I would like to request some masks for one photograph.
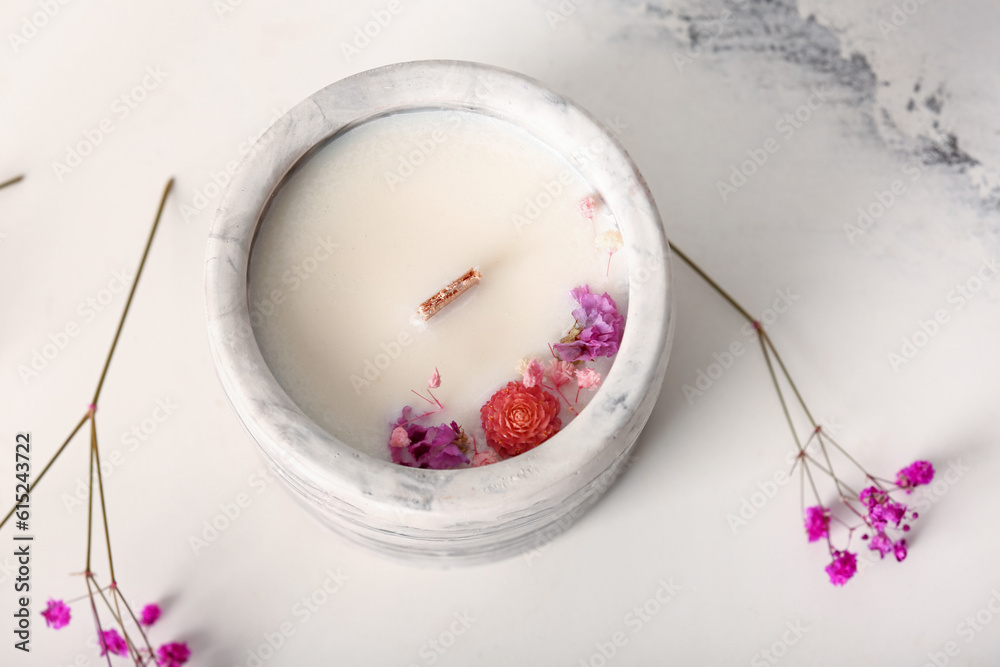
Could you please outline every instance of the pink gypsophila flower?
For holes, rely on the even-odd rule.
[[[141,610],[140,623],[144,626],[151,626],[158,620],[161,615],[161,609],[155,602],[147,605]]]
[[[807,508],[805,512],[805,525],[807,532],[809,543],[814,542],[828,535],[830,518],[830,514],[829,510],[821,506],[813,506]]]
[[[529,388],[541,383],[544,377],[544,370],[539,360],[534,358],[529,360],[525,365],[522,375],[524,385]]]
[[[547,371],[549,377],[555,387],[559,388],[568,383],[574,377],[575,373],[574,366],[570,363],[565,361],[561,361],[553,359],[549,364]]]
[[[833,560],[825,569],[829,577],[832,584],[836,586],[842,586],[855,575],[857,567],[856,555],[850,552],[834,550],[831,555],[833,556]]]
[[[101,645],[102,643],[100,655],[103,656],[109,652],[113,654],[123,656],[128,654],[128,648],[126,643],[116,629],[111,629],[102,632]]]
[[[868,521],[876,532],[882,532],[887,525],[891,524],[897,528],[907,514],[907,506],[891,500],[888,494],[872,486],[863,490],[859,497],[860,502],[867,507],[869,512]]]
[[[496,452],[489,448],[484,451],[479,451],[474,454],[471,461],[472,467],[477,467],[494,464],[499,462],[500,458]]]
[[[912,489],[918,486],[929,484],[933,480],[935,472],[932,464],[928,461],[918,460],[908,466],[903,468],[897,472],[896,481],[898,486],[907,490],[907,493],[912,493]]]
[[[880,558],[884,558],[886,554],[893,551],[894,546],[890,538],[883,532],[879,532],[872,537],[869,543],[869,550],[878,551],[880,555]]]
[[[907,543],[905,539],[900,539],[895,543],[894,548],[894,554],[898,562],[902,562],[906,558],[907,554]]]
[[[57,630],[68,625],[71,619],[71,612],[70,607],[61,600],[56,600],[49,598],[46,609],[40,613],[45,619],[47,626]]]
[[[392,431],[389,443],[391,447],[405,447],[411,444],[409,437],[405,428],[401,426],[397,426]]]
[[[599,387],[602,381],[602,378],[599,372],[592,368],[585,368],[577,371],[576,375],[578,386],[582,389],[595,389]]]
[[[428,382],[428,389],[440,388],[441,380],[439,372],[437,368],[435,368]]]
[[[157,651],[157,664],[161,667],[178,667],[186,663],[190,656],[190,651],[186,643],[175,643],[163,644]]]

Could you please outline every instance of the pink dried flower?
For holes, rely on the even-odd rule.
[[[140,623],[144,626],[151,626],[161,617],[161,608],[155,603],[147,604],[147,605],[141,610]]]
[[[186,643],[169,643],[161,646],[157,651],[157,664],[161,667],[178,667],[186,663],[190,656],[190,651]]]
[[[889,495],[873,486],[863,490],[859,497],[860,502],[869,509],[868,522],[876,532],[882,532],[888,523],[897,528],[907,514],[907,506],[892,500]]]
[[[572,364],[567,362],[554,359],[549,362],[547,372],[548,376],[555,387],[558,388],[568,383],[575,376],[575,370]]]
[[[499,462],[500,458],[496,452],[489,448],[484,451],[480,451],[475,453],[472,458],[471,463],[472,467],[477,467],[494,464]]]
[[[560,405],[558,400],[539,386],[529,388],[519,382],[509,382],[505,387],[497,391],[481,408],[481,424],[487,436],[487,444],[505,458],[523,453],[542,443],[561,429]]]
[[[902,562],[906,558],[907,554],[907,543],[905,539],[900,539],[895,543],[894,548],[894,554],[898,562]]]
[[[832,584],[836,586],[842,586],[855,575],[857,567],[856,555],[848,551],[833,550],[831,553],[833,560],[825,569],[829,577]]]
[[[595,389],[601,385],[602,378],[599,372],[592,368],[586,368],[577,370],[576,375],[578,386],[582,389]]]
[[[807,508],[805,512],[806,517],[805,524],[809,543],[814,542],[829,535],[830,511],[822,506],[813,506]]]
[[[912,489],[918,486],[928,484],[933,480],[935,472],[933,466],[930,462],[922,460],[917,460],[910,465],[902,469],[897,472],[896,481],[898,486],[907,490],[907,493],[912,493]]]
[[[572,289],[571,295],[581,305],[571,313],[576,321],[570,336],[554,346],[559,358],[565,361],[591,361],[600,357],[612,357],[618,351],[624,325],[624,317],[620,314],[614,301],[607,293],[600,295],[590,292],[588,284]]]
[[[532,358],[525,365],[522,374],[524,385],[529,388],[541,383],[544,376],[544,370],[539,360]]]
[[[411,444],[411,443],[406,430],[403,426],[397,426],[392,431],[389,443],[391,447],[405,447]]]
[[[102,632],[101,643],[102,645],[100,655],[103,656],[109,652],[113,654],[123,656],[128,654],[128,648],[126,643],[116,629],[111,629]]]
[[[49,598],[46,609],[40,613],[45,619],[47,626],[57,630],[68,625],[71,619],[71,612],[70,607],[61,600],[56,600]]]
[[[884,558],[885,555],[893,550],[894,546],[890,538],[883,532],[877,532],[871,539],[869,543],[869,550],[878,551],[880,555],[880,558]]]
[[[580,200],[579,207],[582,214],[589,219],[593,219],[596,212],[596,202],[593,196],[589,195]]]
[[[429,379],[428,384],[429,389],[439,388],[441,383],[440,373],[436,367]]]

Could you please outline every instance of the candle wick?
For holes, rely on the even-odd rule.
[[[480,282],[482,275],[478,268],[473,267],[457,279],[451,282],[420,305],[417,310],[417,315],[425,322],[469,289]]]

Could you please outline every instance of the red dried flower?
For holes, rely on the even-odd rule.
[[[481,422],[487,438],[487,442],[497,453],[506,458],[528,451],[546,440],[560,430],[562,424],[559,417],[560,405],[557,399],[537,385],[529,388],[521,382],[510,382],[498,391],[481,407]]]

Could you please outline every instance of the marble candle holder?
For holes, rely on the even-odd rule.
[[[234,410],[269,465],[302,504],[341,535],[385,554],[437,564],[494,560],[541,547],[576,519],[586,505],[600,497],[624,466],[632,448],[655,403],[666,367],[673,326],[669,249],[652,196],[633,162],[604,126],[573,103],[524,76],[485,65],[452,61],[419,61],[392,65],[356,74],[318,91],[283,116],[266,132],[238,170],[219,207],[209,239],[206,261],[206,311],[211,348],[221,382]],[[418,109],[456,109],[489,115],[519,126],[565,157],[603,197],[622,233],[629,276],[626,328],[614,365],[588,407],[553,438],[525,454],[485,467],[442,471],[407,468],[363,454],[321,429],[288,397],[265,363],[251,327],[248,299],[248,267],[255,234],[272,197],[293,170],[340,133],[385,114]]]

